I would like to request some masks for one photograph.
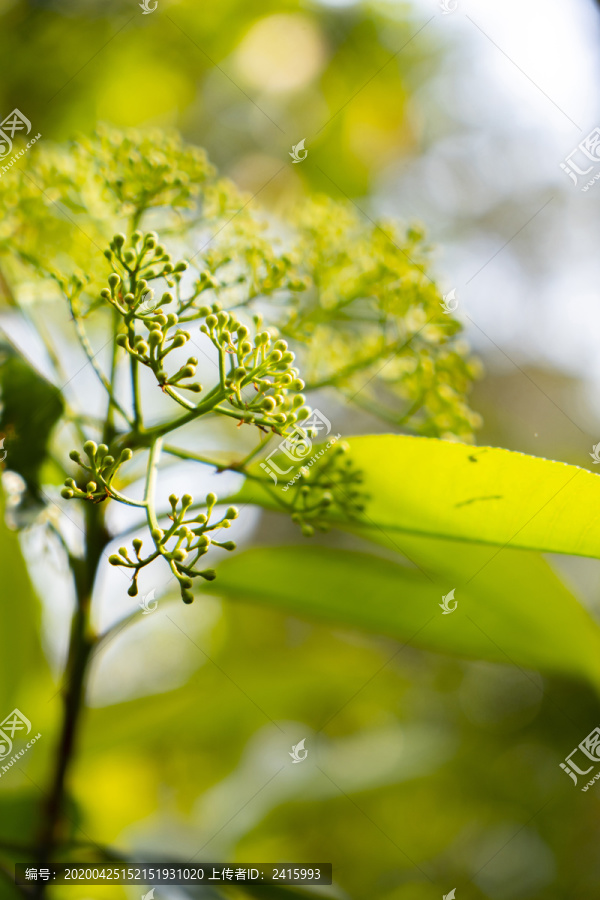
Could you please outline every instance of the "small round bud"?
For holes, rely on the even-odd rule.
[[[222,549],[226,550],[227,551],[231,551],[235,550],[237,545],[234,541],[228,541],[221,544]]]
[[[155,542],[159,543],[164,537],[164,532],[160,529],[156,528],[158,529],[153,529],[151,532],[151,536]]]
[[[65,487],[61,490],[61,496],[65,499],[72,499],[74,495],[74,491],[70,489]]]
[[[214,569],[208,569],[199,573],[205,580],[209,581],[213,581],[216,577],[216,573]]]
[[[121,558],[117,555],[113,554],[109,557],[108,561],[111,565],[116,566],[121,564],[122,562]]]
[[[113,242],[115,246],[119,248],[123,246],[125,242],[126,238],[123,233],[116,233],[113,238]]]
[[[206,499],[207,506],[211,507],[215,505],[217,501],[217,497],[214,493],[210,492],[211,493],[207,494]]]
[[[133,456],[133,451],[129,448],[124,448],[120,455],[120,463],[128,462]]]
[[[134,580],[129,587],[127,592],[129,596],[137,596],[138,592],[138,588],[137,584]]]
[[[137,538],[132,541],[132,542],[134,549],[138,554],[141,549],[143,544],[143,542],[141,539]]]
[[[89,440],[84,443],[83,448],[84,452],[87,454],[90,459],[94,458],[98,448],[94,441]]]
[[[193,594],[190,590],[184,589],[181,592],[182,599],[184,603],[189,604],[193,602],[194,598]]]
[[[97,486],[96,482],[91,481],[87,483],[86,487],[86,491],[88,494],[92,494],[96,491],[97,487]]]
[[[114,289],[120,284],[121,279],[117,273],[111,273],[108,277],[108,282],[110,287]]]
[[[187,508],[193,504],[193,498],[192,496],[188,494],[184,494],[181,499],[182,505],[185,508]]]
[[[70,459],[74,461],[79,463],[81,459],[80,454],[77,450],[71,450],[69,454]]]
[[[239,515],[239,511],[236,507],[230,506],[227,510],[225,514],[225,519],[236,519]]]
[[[180,548],[175,550],[172,555],[174,560],[178,562],[184,562],[187,557],[187,552]]]

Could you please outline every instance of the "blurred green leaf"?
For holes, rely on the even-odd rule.
[[[495,590],[492,583],[497,570],[492,569],[482,589],[474,580],[456,590],[457,609],[453,615],[443,615],[439,603],[456,584],[441,584],[425,573],[371,555],[312,546],[250,549],[229,559],[219,567],[219,578],[209,589],[223,597],[272,606],[297,615],[386,635],[427,649],[498,662],[513,663],[546,671],[588,678],[600,685],[600,631],[586,612],[557,580],[550,591],[545,590],[552,581],[544,574],[543,561],[537,570],[528,560],[519,568],[516,551],[510,561],[515,567],[515,584],[522,576],[525,587],[532,591],[525,603],[521,592],[507,589],[509,582],[500,580]],[[509,571],[504,558],[501,569]]]
[[[63,402],[59,389],[46,380],[8,346],[4,344],[0,349],[0,433],[5,436],[5,449],[8,453],[6,466],[24,479],[32,499],[39,500],[39,471],[46,458],[47,446],[50,435],[63,411]]]
[[[31,677],[32,672],[38,671],[45,662],[39,638],[39,614],[37,602],[21,551],[17,533],[9,530],[5,524],[4,511],[4,497],[0,489],[0,579],[0,633],[3,639],[0,655],[0,720],[14,708],[22,682]]]

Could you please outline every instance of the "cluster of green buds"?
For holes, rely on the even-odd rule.
[[[133,570],[132,582],[128,592],[130,596],[136,596],[138,592],[137,580],[140,570],[160,557],[167,561],[173,574],[178,580],[182,599],[186,603],[192,603],[194,598],[192,591],[193,578],[200,577],[208,581],[213,581],[217,573],[212,569],[200,570],[196,568],[199,561],[213,545],[227,551],[233,551],[236,546],[234,541],[219,541],[209,534],[231,527],[231,521],[238,517],[238,509],[230,506],[219,521],[211,521],[212,512],[218,500],[214,492],[206,495],[206,505],[203,512],[197,513],[191,495],[186,494],[180,499],[174,494],[169,497],[171,512],[168,517],[172,523],[166,531],[156,526],[150,530],[154,548],[145,558],[142,553],[143,543],[142,539],[135,539],[132,543],[135,558],[131,557],[126,547],[119,548],[118,554],[110,555],[109,562],[113,565]]]
[[[294,363],[295,355],[289,349],[286,341],[274,339],[269,331],[259,331],[260,317],[254,317],[256,334],[251,338],[249,328],[237,319],[233,312],[221,310],[218,304],[214,304],[211,309],[205,307],[199,311],[206,318],[200,329],[203,334],[209,337],[219,354],[219,392],[229,402],[231,409],[226,413],[239,419],[241,423],[255,424],[264,430],[269,429],[282,434],[287,428],[308,418],[311,410],[305,405],[306,399],[301,392],[305,386]]]
[[[83,445],[83,449],[88,459],[88,463],[83,462],[80,452],[75,449],[70,452],[70,458],[74,461],[85,471],[89,473],[89,478],[84,487],[80,487],[73,478],[66,478],[61,494],[64,499],[85,499],[98,503],[110,497],[114,499],[122,499],[120,493],[113,487],[112,483],[121,465],[130,460],[133,454],[130,448],[123,449],[117,459],[110,455],[108,446],[104,444],[97,445],[94,441],[89,440]]]
[[[164,277],[172,288],[179,280],[188,267],[186,261],[179,261],[174,264],[171,256],[163,245],[159,243],[158,235],[154,232],[149,232],[144,235],[139,231],[135,231],[131,236],[130,244],[127,248],[127,237],[121,233],[116,234],[104,254],[109,261],[124,274],[138,282]],[[126,300],[126,304],[130,307],[131,301]]]
[[[318,461],[313,467],[302,466],[295,475],[296,484],[291,487],[293,494],[290,504],[291,518],[301,529],[304,536],[312,537],[316,531],[329,532],[331,520],[336,518],[347,519],[354,519],[364,512],[368,496],[359,489],[364,479],[361,471],[356,467],[348,456],[350,448],[347,442],[342,441],[326,452],[323,448],[315,456]]]

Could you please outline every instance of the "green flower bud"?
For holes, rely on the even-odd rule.
[[[108,282],[110,287],[114,289],[119,285],[121,280],[119,275],[116,273],[111,273],[108,277]]]
[[[121,233],[116,233],[113,238],[113,242],[115,246],[121,248],[124,244],[126,239],[125,235]]]
[[[235,550],[237,545],[234,541],[228,541],[221,544],[222,549],[226,550],[227,551],[231,551]]]
[[[217,497],[214,493],[210,492],[211,493],[207,494],[206,499],[207,506],[211,507],[215,505],[217,502]]]
[[[137,582],[133,580],[127,592],[129,596],[136,596],[138,593],[138,589]]]
[[[84,451],[88,456],[91,460],[93,460],[98,449],[96,443],[90,440],[84,443],[83,448]]]
[[[136,538],[132,541],[132,543],[135,551],[137,554],[141,550],[143,543],[142,539]]]
[[[286,341],[282,340],[278,340],[278,341],[274,343],[273,348],[275,350],[283,352],[287,350],[288,349],[288,345]]]
[[[192,496],[188,494],[184,494],[181,500],[183,508],[187,508],[193,504],[193,498]]]
[[[267,413],[274,411],[277,405],[273,397],[268,397],[263,400],[261,407]]]
[[[182,599],[184,603],[189,604],[193,602],[194,598],[193,594],[190,590],[184,589],[181,592]]]
[[[292,407],[295,409],[299,407],[303,406],[306,400],[305,396],[301,394],[298,394],[293,397],[292,402]]]
[[[121,451],[120,458],[120,463],[128,462],[133,456],[133,451],[129,448],[125,448]]]
[[[65,499],[72,499],[74,495],[74,492],[70,489],[65,487],[61,491],[61,496]]]
[[[78,463],[82,462],[81,461],[80,453],[76,450],[72,450],[69,454],[70,459]]]
[[[213,581],[216,577],[216,573],[214,569],[208,569],[199,573],[205,580],[209,581]]]
[[[180,261],[176,265],[175,264],[174,271],[178,273],[180,272],[184,272],[189,268],[188,263],[184,261]]]
[[[172,348],[178,348],[184,346],[187,341],[186,337],[181,333],[174,336],[172,343]]]
[[[228,519],[236,519],[239,515],[239,511],[236,507],[231,506],[227,510],[225,514],[225,518]]]
[[[153,539],[156,543],[160,543],[164,537],[164,533],[165,532],[158,528],[151,531],[151,535]]]
[[[148,342],[151,347],[155,347],[162,343],[163,337],[162,331],[159,329],[152,329],[149,333],[148,338]]]
[[[113,554],[109,557],[108,561],[111,565],[116,566],[121,565],[122,561],[122,560],[118,555],[114,554]]]
[[[119,334],[116,338],[116,344],[121,347],[126,347],[128,343],[128,336],[125,334]]]
[[[91,494],[95,492],[97,488],[97,486],[96,482],[91,481],[87,483],[86,488],[86,493]]]
[[[105,257],[110,261],[111,260],[112,260],[113,255],[111,250],[110,249],[106,249],[104,252]]]

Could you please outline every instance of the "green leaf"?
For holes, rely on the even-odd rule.
[[[0,489],[0,634],[2,638],[0,649],[0,720],[9,714],[19,700],[20,690],[23,683],[41,674],[41,670],[47,670],[39,637],[39,611],[37,602],[21,551],[17,533],[7,529],[4,516],[4,498]]]
[[[26,482],[31,500],[40,501],[39,471],[46,458],[48,439],[63,410],[63,401],[59,390],[31,367],[27,361],[15,353],[9,345],[3,345],[0,349],[0,435],[6,438],[4,448],[7,452],[6,467],[18,473]]]
[[[394,435],[377,435],[349,439],[352,461],[364,474],[363,490],[369,495],[364,516],[350,527],[374,532],[384,531],[393,545],[402,533],[600,558],[600,477],[582,468],[497,448],[477,447],[434,439]],[[269,508],[280,509],[271,495],[255,482],[246,482],[238,498],[240,502],[254,502]]]
[[[476,579],[461,586],[447,581],[444,585],[429,574],[371,555],[312,546],[251,549],[231,557],[219,566],[217,581],[205,589],[223,597],[275,607],[300,616],[385,635],[428,649],[479,659],[519,665],[588,679],[600,686],[600,631],[590,617],[540,558],[532,561],[532,555],[510,550],[508,557],[493,560],[485,567],[486,577],[479,585]],[[456,612],[443,615],[439,603],[455,587]],[[445,555],[456,547],[429,548],[429,554]],[[466,561],[458,555],[455,562],[457,576]],[[487,561],[487,548],[479,548],[480,564]],[[470,564],[475,561],[473,555],[467,556]],[[421,546],[421,556],[428,551]]]

